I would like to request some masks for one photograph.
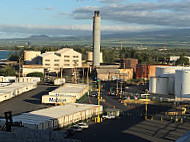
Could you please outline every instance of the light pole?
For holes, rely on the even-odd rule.
[[[100,93],[101,85],[100,81],[101,83],[100,79],[97,80],[99,88],[98,95],[98,114],[96,122],[99,123],[101,122],[100,117]]]

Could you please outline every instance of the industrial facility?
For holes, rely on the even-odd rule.
[[[10,99],[25,92],[29,91],[33,89],[37,88],[37,83],[40,82],[40,78],[36,77],[24,77],[16,78],[15,76],[5,77],[4,76],[0,76],[0,102],[2,102],[2,101]]]
[[[45,70],[43,71],[54,72],[60,72],[60,68],[66,69],[73,68],[77,68],[82,67],[82,54],[73,50],[73,49],[68,48],[64,48],[62,49],[57,51],[47,52],[39,55],[39,53],[35,51],[25,51],[24,58],[27,62],[26,63],[31,65],[24,65],[23,68],[23,75],[25,75],[34,71],[34,68],[39,69],[39,72],[42,72],[42,68]]]
[[[98,105],[87,104],[83,104],[71,103],[73,104],[69,104],[62,106],[56,106],[48,108],[21,114],[16,116],[13,116],[13,121],[16,122],[22,122],[23,126],[28,128],[35,129],[45,130],[48,129],[55,129],[60,128],[79,121],[81,120],[85,120],[92,117],[93,115],[97,115],[98,113],[102,113],[103,109],[103,107]],[[5,123],[5,119],[0,119],[0,124],[4,124]]]
[[[94,13],[93,22],[93,66],[95,67],[100,65],[100,42],[101,38],[100,31],[100,24],[101,20],[100,13],[99,11],[95,11]]]
[[[190,67],[175,66],[171,66],[169,67],[156,67],[156,75],[155,77],[151,77],[149,83],[149,92],[154,94],[171,95],[175,95],[176,102],[177,101],[183,101],[190,100],[190,90],[188,84],[190,77]]]
[[[60,102],[64,104],[73,103],[74,103],[84,95],[88,92],[88,86],[85,84],[77,84],[65,83],[64,85],[50,92],[49,91],[49,95],[43,95],[42,98],[42,103],[46,103],[53,104],[60,103]]]

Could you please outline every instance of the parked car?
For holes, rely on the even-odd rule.
[[[80,126],[74,125],[76,126],[72,126],[71,129],[71,130],[75,132],[79,132],[83,130],[82,129]]]
[[[89,126],[85,123],[78,123],[77,125],[81,127],[83,129],[87,129]]]
[[[102,118],[105,119],[114,119],[116,117],[112,115],[102,115]]]
[[[90,96],[95,97],[99,96],[98,95],[97,93],[94,93]]]

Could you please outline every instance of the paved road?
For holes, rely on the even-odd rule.
[[[37,88],[28,92],[26,92],[9,100],[8,100],[1,102],[0,103],[0,117],[4,117],[4,112],[8,111],[12,111],[12,113],[13,115],[31,111],[36,110],[41,108],[45,108],[50,106],[52,105],[47,105],[41,104],[41,99],[42,95],[47,94],[48,94],[48,92],[53,90],[58,87],[53,86],[41,85],[40,84]]]
[[[125,106],[119,102],[117,98],[112,96],[108,96],[103,93],[102,94],[103,98],[105,99],[107,103],[100,103],[105,107],[103,108],[107,108],[110,107],[106,104],[110,104],[110,106],[115,106],[115,108],[117,108],[122,109],[126,116],[118,118],[114,120],[104,120],[104,122],[100,124],[94,124],[90,125],[90,128],[74,135],[71,137],[73,138],[81,140],[83,142],[89,142],[87,141],[96,142],[98,141],[103,142],[108,142],[106,141],[113,142],[111,141],[125,142],[138,141],[138,142],[142,141],[169,142],[177,140],[180,137],[186,132],[190,129],[190,124],[189,122],[181,123],[173,123],[168,121],[164,121],[162,122],[159,120],[145,120],[140,117],[140,115],[144,110],[144,105],[136,105],[135,109],[130,106]],[[160,113],[166,111],[171,108],[169,106],[157,105],[149,105],[148,108],[151,115],[159,114]],[[92,97],[84,99],[84,103],[88,103],[91,102],[95,104],[97,104],[97,98],[93,97]]]

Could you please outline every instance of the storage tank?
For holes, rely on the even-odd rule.
[[[85,54],[87,55],[87,59],[85,60],[92,62],[93,58],[93,52],[89,52],[89,51]],[[103,54],[104,53],[100,52],[100,63],[103,63]]]
[[[34,58],[40,55],[41,55],[41,51],[24,51],[24,61],[30,61]]]
[[[161,77],[162,77],[168,74],[173,74],[174,76],[176,68],[177,67],[156,67],[156,76]]]
[[[159,94],[168,95],[168,78],[163,78],[165,77],[161,78],[156,78],[156,93]]]
[[[180,98],[186,99],[190,99],[190,70],[176,70],[175,79],[175,95],[176,99],[182,99]]]
[[[150,77],[149,84],[149,92],[152,93],[156,93],[156,77]]]
[[[87,61],[92,61],[93,57],[93,52],[87,52]]]
[[[169,91],[168,89],[170,95],[174,95],[174,91],[175,81],[175,75],[174,77],[170,77],[168,78],[169,80],[169,85],[168,83],[169,87]]]

